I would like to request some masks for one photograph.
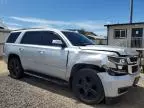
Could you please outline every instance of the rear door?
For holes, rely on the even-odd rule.
[[[39,58],[37,57],[39,57],[38,53],[39,55],[39,46],[42,40],[42,36],[38,34],[40,33],[39,32],[33,31],[29,31],[25,33],[21,40],[19,48],[20,55],[21,61],[23,65],[23,66],[26,70],[30,70],[37,71],[39,68],[39,64],[37,63]]]

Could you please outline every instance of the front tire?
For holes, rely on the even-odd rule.
[[[24,71],[23,69],[20,61],[19,58],[15,57],[11,58],[10,58],[8,62],[8,69],[10,73],[10,77],[14,78],[15,79],[19,79],[23,77]]]
[[[104,91],[103,86],[100,79],[97,74],[97,72],[93,69],[86,68],[84,69],[80,69],[73,78],[72,87],[73,91],[77,98],[81,100],[83,102],[87,104],[97,104],[101,102],[104,98]]]

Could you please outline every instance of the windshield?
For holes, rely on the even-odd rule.
[[[73,32],[68,32],[62,31],[62,32],[68,39],[72,44],[72,45],[77,46],[82,46],[91,45],[95,45],[94,42],[93,42],[85,36],[81,34]]]

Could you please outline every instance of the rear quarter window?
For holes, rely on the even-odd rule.
[[[20,34],[22,32],[13,32],[15,33],[11,33],[8,38],[6,42],[7,43],[14,43]]]

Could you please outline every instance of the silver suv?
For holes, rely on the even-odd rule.
[[[127,92],[129,88],[138,82],[139,78],[140,71],[139,66],[139,60],[136,52],[129,49],[116,47],[104,46],[97,46],[90,40],[86,37],[78,33],[64,30],[59,30],[46,28],[44,29],[25,29],[21,30],[13,31],[8,38],[4,46],[4,54],[3,52],[4,59],[8,65],[8,69],[11,77],[17,79],[22,78],[25,72],[45,77],[50,76],[54,78],[63,80],[69,83],[69,84],[77,98],[84,102],[88,104],[100,103],[104,99],[112,99],[121,95]]]

